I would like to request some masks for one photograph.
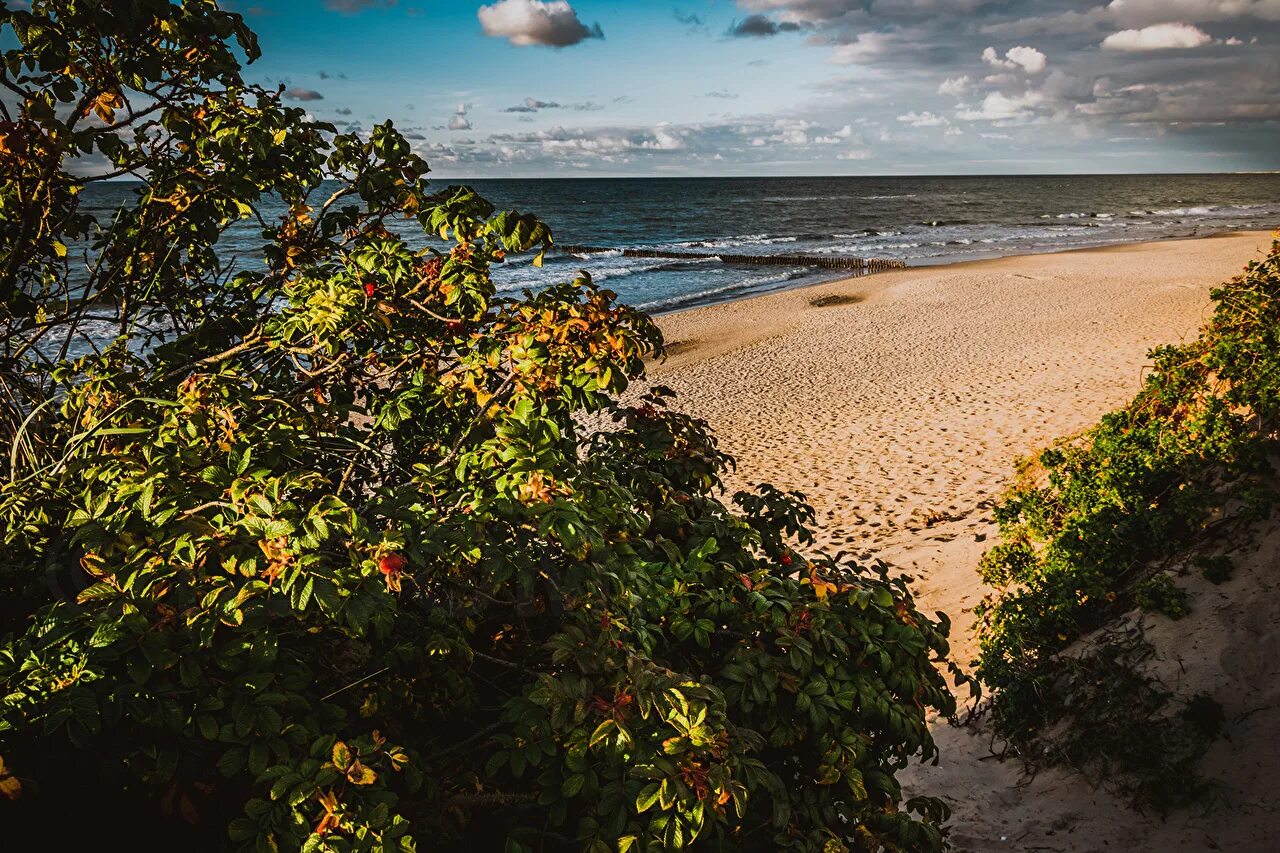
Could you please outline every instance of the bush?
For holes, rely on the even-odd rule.
[[[1191,613],[1187,591],[1178,586],[1168,574],[1160,573],[1143,581],[1136,586],[1134,593],[1135,603],[1145,612],[1161,614],[1173,619],[1179,619]]]
[[[1233,577],[1235,569],[1234,561],[1228,556],[1220,555],[1216,556],[1200,556],[1193,563],[1200,569],[1202,576],[1211,583],[1219,585],[1228,581]]]
[[[489,265],[552,245],[550,231],[533,216],[499,211],[466,187],[428,188],[425,164],[389,122],[364,135],[342,134],[241,79],[235,52],[258,56],[252,32],[210,0],[35,0],[30,11],[0,8],[7,72],[19,104],[0,126],[4,459],[10,470],[0,489],[0,793],[24,798],[4,806],[5,827],[37,829],[48,843],[99,837],[105,824],[137,845],[325,850],[412,849],[412,837],[475,849],[941,850],[945,807],[935,798],[904,801],[893,774],[915,757],[935,756],[925,714],[955,711],[943,677],[948,621],[919,613],[904,578],[826,555],[802,555],[813,513],[800,497],[765,487],[724,504],[718,496],[728,459],[703,423],[672,410],[664,388],[626,405],[618,400],[662,346],[655,324],[585,277],[513,300],[495,296]],[[98,221],[80,204],[85,186],[122,174],[140,180],[130,202]],[[222,235],[243,219],[261,228],[263,264],[242,269],[219,252]],[[386,227],[394,217],[422,228],[412,245]],[[289,206],[278,222],[261,215],[268,198]]]
[[[1215,516],[1231,506],[1239,507],[1227,521],[1243,527],[1267,516],[1275,500],[1271,459],[1280,425],[1280,240],[1265,258],[1248,263],[1243,274],[1213,293],[1216,312],[1197,340],[1184,346],[1160,348],[1152,353],[1155,364],[1137,398],[1125,408],[1107,415],[1079,440],[1061,443],[1040,455],[1044,478],[1023,477],[995,510],[1003,541],[985,555],[979,569],[985,581],[999,588],[978,607],[981,653],[977,677],[993,690],[995,729],[1032,762],[1064,759],[1081,767],[1090,763],[1081,756],[1115,739],[1102,730],[1121,723],[1097,718],[1083,703],[1072,703],[1062,668],[1064,651],[1090,632],[1111,623],[1135,604],[1176,618],[1188,612],[1187,595],[1165,574],[1152,575],[1153,565],[1190,547]],[[1136,753],[1123,772],[1145,774],[1153,785],[1138,789],[1161,793],[1157,777],[1185,770],[1185,761],[1155,761],[1157,753]],[[1079,751],[1055,750],[1044,739],[1060,735],[1063,720],[1072,720],[1086,736]],[[1206,577],[1226,579],[1228,568],[1206,571]]]

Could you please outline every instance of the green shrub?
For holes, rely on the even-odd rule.
[[[1160,573],[1141,582],[1135,587],[1134,596],[1135,603],[1144,611],[1161,614],[1174,619],[1182,618],[1190,613],[1189,597],[1186,591],[1177,585],[1169,575]]]
[[[1087,765],[1078,752],[1053,751],[1039,742],[1064,715],[1062,653],[1086,634],[1114,621],[1134,604],[1175,617],[1188,613],[1187,596],[1164,574],[1148,580],[1151,564],[1173,556],[1192,544],[1213,515],[1235,499],[1241,508],[1234,519],[1242,524],[1265,518],[1273,503],[1271,458],[1280,424],[1280,240],[1265,258],[1249,262],[1243,274],[1212,293],[1217,309],[1197,340],[1184,346],[1159,348],[1152,353],[1155,363],[1140,393],[1127,407],[1107,415],[1080,439],[1063,443],[1042,453],[1043,478],[1032,478],[1028,466],[995,511],[1003,542],[986,554],[979,569],[986,582],[998,587],[978,608],[981,651],[977,675],[992,690],[996,730],[1030,761],[1060,760]],[[1143,774],[1153,783],[1183,764],[1135,754],[1124,772]],[[1107,742],[1106,727],[1121,724],[1121,717],[1089,720],[1081,750]]]
[[[412,848],[415,836],[441,848],[614,851],[664,849],[940,851],[946,809],[938,799],[904,800],[893,774],[912,760],[936,755],[925,715],[955,711],[943,675],[948,621],[918,612],[904,577],[824,555],[802,555],[814,513],[800,497],[765,487],[727,504],[718,497],[728,459],[703,422],[672,411],[662,388],[627,406],[618,399],[662,346],[655,324],[585,277],[516,299],[495,296],[489,264],[551,245],[550,231],[532,216],[498,211],[468,188],[428,188],[425,164],[388,122],[367,137],[335,130],[241,79],[235,52],[257,57],[253,34],[211,0],[34,0],[30,12],[0,7],[11,116],[0,127],[2,458],[9,471],[0,486],[0,779],[4,827],[28,828],[57,846],[112,836],[173,847],[350,851]],[[80,203],[83,187],[113,174],[140,179],[130,201],[99,222]],[[218,253],[225,230],[246,219],[261,227],[263,266],[242,268]],[[385,227],[393,217],[421,227],[413,246]],[[290,207],[281,220],[261,216],[269,197]],[[90,156],[113,165],[92,175]]]
[[[1210,556],[1203,555],[1194,560],[1195,565],[1201,569],[1202,576],[1208,581],[1214,584],[1219,585],[1228,581],[1233,577],[1235,569],[1234,561],[1229,557],[1224,555]]]

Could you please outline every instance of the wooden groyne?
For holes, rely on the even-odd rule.
[[[682,260],[718,260],[727,264],[771,266],[802,266],[871,272],[906,268],[906,263],[896,259],[777,254],[755,255],[646,249],[560,245],[558,249],[563,252],[573,254],[586,254],[619,253],[624,257]]]

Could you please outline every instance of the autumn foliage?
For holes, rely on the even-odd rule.
[[[662,343],[654,323],[584,277],[512,299],[495,296],[489,265],[551,247],[551,232],[533,216],[496,210],[466,187],[429,187],[426,165],[388,122],[368,134],[340,133],[241,79],[237,55],[258,55],[244,21],[208,0],[35,0],[28,11],[0,6],[7,105],[0,126],[0,449],[7,470],[0,493],[0,795],[0,825],[39,832],[54,846],[107,833],[137,846],[290,850],[498,849],[940,850],[945,809],[937,799],[905,800],[893,775],[910,761],[935,755],[925,715],[955,710],[944,679],[947,622],[918,613],[904,578],[805,549],[812,512],[799,497],[766,487],[725,501],[719,486],[729,461],[704,423],[671,409],[668,391],[633,387]],[[127,203],[96,219],[81,203],[87,186],[112,175],[137,179]],[[229,259],[219,241],[245,220],[261,230],[259,258]]]

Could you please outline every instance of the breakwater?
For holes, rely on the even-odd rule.
[[[906,262],[896,259],[784,254],[751,255],[717,252],[702,252],[568,245],[557,245],[559,251],[571,254],[588,254],[621,253],[622,257],[686,260],[702,260],[713,259],[728,264],[766,266],[811,267],[872,272],[906,268]]]

